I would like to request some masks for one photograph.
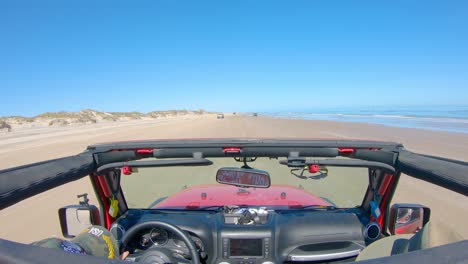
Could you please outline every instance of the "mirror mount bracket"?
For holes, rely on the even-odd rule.
[[[89,209],[90,205],[89,204],[88,193],[82,193],[84,194],[77,195],[78,200],[79,198],[83,198],[83,200],[81,201],[79,201],[79,205],[86,207],[88,207]]]
[[[289,156],[287,160],[287,166],[289,167],[298,168],[302,168],[306,166],[306,158],[297,156]]]

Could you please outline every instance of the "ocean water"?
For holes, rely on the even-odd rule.
[[[397,127],[415,128],[442,131],[468,133],[468,106],[447,106],[425,107],[377,107],[345,108],[315,109],[296,111],[265,112],[260,114],[276,117],[316,120],[324,120],[348,122],[356,122],[378,124]]]

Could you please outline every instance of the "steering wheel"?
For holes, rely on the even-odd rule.
[[[123,235],[121,248],[124,249],[133,237],[138,234],[141,230],[153,228],[158,227],[168,230],[176,235],[185,243],[189,250],[192,258],[191,263],[188,259],[185,263],[200,264],[200,261],[197,249],[194,243],[191,239],[188,234],[183,231],[178,227],[172,224],[166,222],[160,221],[149,221],[136,224],[132,227]],[[146,249],[142,254],[133,254],[128,257],[134,258],[136,262],[151,263],[172,263],[185,262],[178,259],[176,260],[172,253],[169,249],[158,247]]]

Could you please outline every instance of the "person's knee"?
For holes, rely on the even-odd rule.
[[[58,238],[49,238],[32,243],[33,245],[50,248],[60,249],[67,252],[78,254],[83,254],[90,255],[112,259],[119,259],[119,250],[117,241],[107,229],[101,226],[91,226],[84,230],[77,236],[70,240],[66,240]]]

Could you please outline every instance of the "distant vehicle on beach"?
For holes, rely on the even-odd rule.
[[[224,114],[218,114],[217,117],[217,119],[224,119]]]

